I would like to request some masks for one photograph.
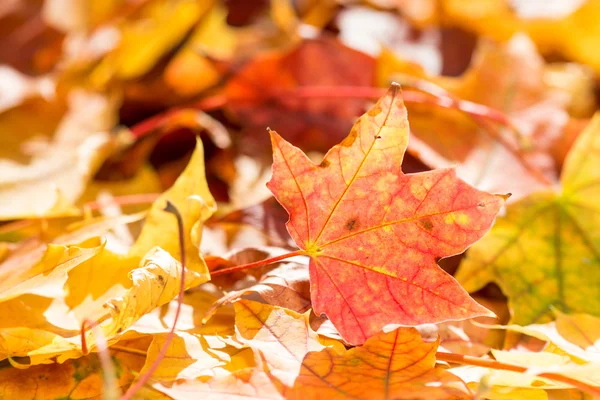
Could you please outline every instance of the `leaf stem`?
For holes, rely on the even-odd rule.
[[[81,342],[81,346],[83,355],[88,355],[90,350],[87,345],[87,342],[85,334],[86,332],[86,325],[90,330],[98,325],[98,322],[87,319],[84,319],[81,325],[80,332]]]
[[[181,311],[184,298],[185,288],[185,273],[186,269],[183,221],[181,215],[175,206],[167,200],[167,204],[164,210],[175,215],[177,220],[180,254],[181,264],[182,268],[179,294],[177,300],[177,306],[172,327],[166,337],[161,350],[152,364],[145,373],[138,377],[138,379],[119,400],[131,400],[137,391],[141,389],[151,377],[158,367],[161,362],[164,358],[169,347],[174,337],[177,324]]]
[[[504,363],[496,360],[479,358],[455,353],[437,352],[436,357],[437,361],[444,361],[458,364],[478,366],[492,369],[509,371],[521,373],[527,373],[529,369],[525,367]],[[600,387],[596,387],[569,377],[557,373],[549,372],[543,372],[535,375],[540,377],[549,379],[570,385],[582,391],[596,396],[600,396]]]
[[[298,250],[293,252],[288,253],[278,256],[270,258],[265,259],[257,262],[247,264],[239,265],[211,272],[211,277],[214,276],[226,274],[246,269],[262,267],[285,259],[306,254],[305,250]]]

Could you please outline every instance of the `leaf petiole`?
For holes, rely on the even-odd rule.
[[[307,255],[306,250],[299,250],[292,252],[288,253],[278,256],[261,260],[257,262],[247,264],[239,265],[232,267],[226,268],[211,272],[211,277],[214,276],[226,274],[246,269],[256,268],[272,264],[279,261],[296,256]]]

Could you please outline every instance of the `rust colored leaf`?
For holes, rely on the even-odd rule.
[[[302,145],[305,150],[326,150],[343,137],[350,127],[350,121],[364,111],[364,99],[346,99],[342,102],[335,99],[299,99],[292,96],[281,96],[281,94],[302,86],[342,86],[347,85],[370,86],[374,79],[374,60],[369,56],[351,49],[332,39],[322,38],[303,42],[291,51],[283,53],[275,52],[256,58],[242,69],[234,78],[228,81],[225,90],[229,101],[228,110],[245,125],[245,150],[262,152],[266,143],[265,127],[283,130],[286,138]]]
[[[381,333],[367,340],[364,345],[350,350],[342,354],[337,354],[334,350],[327,348],[319,352],[310,352],[303,361],[301,372],[294,385],[294,398],[301,399],[429,399],[470,398],[468,388],[459,378],[440,368],[435,368],[435,352],[438,346],[438,342],[427,343],[422,340],[418,332],[413,328],[400,328],[388,333]]]
[[[388,323],[412,325],[491,314],[471,299],[455,280],[437,267],[436,259],[460,253],[477,240],[489,229],[506,196],[492,195],[475,189],[456,177],[455,169],[441,169],[424,173],[405,175],[400,168],[408,140],[408,123],[399,85],[394,85],[387,94],[366,114],[359,119],[346,139],[329,151],[320,165],[313,164],[303,152],[272,132],[274,157],[273,176],[268,186],[290,215],[288,230],[296,243],[311,256],[310,273],[313,307],[317,314],[326,313],[347,342],[360,345]]]

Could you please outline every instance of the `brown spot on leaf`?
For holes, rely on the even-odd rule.
[[[158,280],[161,284],[164,283],[165,280],[163,276],[159,275],[158,276],[157,278]]]
[[[358,222],[356,218],[352,218],[346,222],[346,228],[350,231],[351,231],[356,228]]]
[[[427,231],[431,231],[434,225],[431,219],[429,218],[424,218],[419,220],[419,224]]]
[[[331,163],[327,160],[325,159],[318,165],[323,168],[324,168],[329,166],[330,164]]]
[[[350,147],[354,142],[358,136],[358,133],[356,128],[353,128],[350,133],[340,144],[341,146],[346,147]]]
[[[371,108],[368,112],[368,115],[372,117],[374,117],[381,113],[382,111],[381,105],[377,104]]]

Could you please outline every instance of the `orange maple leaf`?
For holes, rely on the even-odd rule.
[[[314,312],[328,316],[346,341],[352,344],[362,344],[387,324],[413,325],[494,314],[475,302],[451,276],[442,271],[436,263],[436,259],[460,253],[477,240],[488,230],[507,196],[493,195],[477,190],[456,177],[454,168],[440,169],[418,174],[404,174],[400,168],[409,137],[407,115],[399,85],[394,84],[388,93],[357,121],[348,137],[329,151],[320,165],[316,165],[299,149],[284,140],[276,132],[271,132],[274,156],[273,175],[268,187],[291,216],[286,227],[297,245],[311,257],[310,266],[311,295]]]

